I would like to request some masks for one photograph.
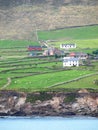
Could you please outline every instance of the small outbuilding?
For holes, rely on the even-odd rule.
[[[72,44],[60,44],[60,48],[67,49],[76,48],[76,44],[70,43]]]
[[[42,51],[42,47],[40,46],[28,46],[28,51]]]

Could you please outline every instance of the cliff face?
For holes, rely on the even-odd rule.
[[[98,1],[96,0],[0,0],[0,39],[18,39],[33,40],[33,33],[35,33],[36,28],[39,30],[47,30],[54,29],[63,28],[67,26],[80,26],[92,24],[98,24]]]
[[[84,115],[93,116],[98,117],[98,93],[89,93],[88,91],[84,91],[75,93],[54,92],[44,92],[38,93],[40,92],[34,93],[20,93],[13,91],[1,91],[0,94],[0,116],[59,116]]]

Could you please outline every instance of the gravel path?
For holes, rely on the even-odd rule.
[[[3,89],[10,85],[11,81],[11,78],[8,77],[7,79],[7,83],[0,89]]]

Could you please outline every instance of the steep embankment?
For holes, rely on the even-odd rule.
[[[27,93],[23,93],[12,91],[0,91],[0,116],[7,116],[5,115],[14,116],[56,116],[81,115],[94,116],[98,117],[98,93],[90,93],[86,90],[81,90],[77,92],[72,92],[68,93],[64,92],[43,92]]]
[[[0,39],[28,39],[35,40],[34,37],[35,37],[36,29],[44,30],[48,30],[53,29],[62,28],[66,26],[77,26],[93,24],[97,24],[98,22],[98,12],[97,14],[98,6],[98,1],[96,0],[72,0],[28,0],[0,0]]]

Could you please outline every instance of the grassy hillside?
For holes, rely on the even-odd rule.
[[[58,30],[46,31],[39,31],[38,33],[40,41],[41,40],[49,40],[51,41],[47,43],[56,47],[60,48],[60,44],[75,43],[76,43],[77,48],[73,50],[71,48],[71,51],[83,51],[87,53],[92,53],[92,51],[96,50],[98,47],[98,25],[94,26],[90,26],[80,27],[67,28]]]
[[[70,40],[85,39],[97,39],[98,37],[98,25],[94,26],[89,26],[79,27],[67,28],[58,30],[46,31],[39,31],[38,34],[40,40]]]
[[[36,0],[31,4],[21,4],[21,1],[20,4],[17,6],[12,5],[15,3],[8,7],[10,8],[6,7],[4,9],[0,8],[0,39],[4,39],[27,40],[34,40],[35,36],[35,33],[36,29],[39,30],[49,30],[56,29],[73,26],[80,26],[87,25],[98,24],[98,1],[96,0],[93,1],[89,0],[79,0],[81,1],[73,0],[66,0],[68,1],[62,0],[40,0]],[[11,4],[11,2],[7,0],[10,4]],[[26,0],[22,0],[25,1],[26,3]],[[18,1],[19,4],[19,0]],[[33,31],[33,35],[32,33]]]
[[[51,88],[55,90],[56,89],[60,89],[58,90],[63,89],[82,89],[80,88],[93,89],[91,90],[96,89],[94,90],[98,89],[98,84],[97,86],[94,82],[95,79],[98,79],[98,75],[95,75],[93,76],[81,79],[77,81],[66,84],[55,86],[57,87]]]
[[[0,48],[12,48],[19,47],[17,48],[21,47],[25,47],[25,48],[29,46],[30,45],[39,45],[39,43],[31,41],[17,40],[0,40]]]
[[[60,44],[63,43],[76,43],[78,48],[85,48],[94,49],[98,47],[98,25],[94,26],[89,26],[81,27],[67,28],[58,30],[46,31],[40,31],[36,32],[38,33],[38,39],[41,40],[54,40],[54,42],[50,42],[50,44],[54,44],[54,46],[59,47]],[[19,47],[27,47],[29,45],[39,45],[39,43],[35,41],[34,43],[32,40],[25,41],[23,40],[0,40],[0,48],[4,48]]]
[[[71,43],[75,43],[77,47],[76,49],[70,49],[70,51],[75,51],[80,52],[80,51],[88,53],[92,53],[92,51],[96,50],[98,47],[98,39],[84,39],[86,40],[80,39],[81,40],[77,39],[79,40],[66,40],[53,42],[47,43],[51,45],[51,44],[55,46],[56,47],[60,48],[60,44],[66,44]]]
[[[98,61],[95,62],[91,61],[91,66],[84,66],[67,68],[63,68],[62,61],[61,59],[55,59],[55,57],[48,57],[40,58],[42,57],[37,58],[33,57],[28,57],[29,52],[27,50],[27,46],[30,45],[40,45],[36,42],[30,41],[24,41],[20,40],[16,41],[12,40],[1,40],[0,43],[0,81],[1,79],[0,85],[0,89],[5,89],[10,90],[15,89],[13,90],[30,91],[28,92],[35,91],[54,90],[69,89],[90,88],[98,89],[97,85],[93,83],[95,79],[97,79],[98,78],[98,74],[95,73],[98,72]],[[59,30],[45,31],[38,31],[38,34],[39,40],[54,40],[54,42],[50,42],[47,44],[51,44],[57,47],[62,43],[76,43],[77,47],[74,51],[78,51],[91,52],[97,49],[98,47],[98,26],[85,26],[87,27],[68,28]],[[88,74],[95,74],[88,77],[82,77],[84,76],[88,76]],[[76,81],[73,81],[78,78],[81,78]]]
[[[6,57],[2,56],[0,62],[0,78],[1,80],[0,85],[0,89],[15,90],[28,91],[32,91],[41,90],[41,91],[50,89],[53,86],[57,84],[61,84],[64,82],[69,82],[67,81],[73,80],[80,77],[85,76],[89,74],[93,74],[97,72],[98,70],[98,62],[96,62],[92,65],[94,66],[85,66],[79,67],[63,68],[61,60],[60,62],[58,58],[57,60],[53,57],[35,58],[31,57],[31,58],[26,56],[26,54],[24,58],[22,53],[18,53],[18,55],[12,51],[13,53],[14,58],[11,58],[7,56]],[[82,87],[82,83],[79,87],[78,84],[74,86],[69,87],[74,89],[77,88],[82,88]],[[60,88],[69,88],[67,85],[67,87],[63,85]],[[6,51],[5,53],[9,55],[11,55]],[[55,86],[58,88],[59,88],[59,85]],[[87,86],[88,88],[91,88],[91,86]],[[17,56],[21,55],[21,57],[20,58]],[[97,87],[95,84],[95,88],[97,89]],[[53,87],[54,90],[56,88],[54,87]],[[86,79],[85,77],[82,79]],[[85,86],[83,86],[85,88],[87,87]],[[98,76],[94,77],[97,78],[97,77]],[[94,80],[93,78],[92,81]]]
[[[65,72],[67,71],[55,72],[49,74],[47,73],[48,74],[43,74],[35,76],[29,76],[24,78],[18,79],[13,80],[10,86],[9,85],[9,89],[25,89],[34,90],[38,90],[46,88],[48,88],[53,85],[58,83],[61,82],[67,81],[78,77],[84,75],[89,74],[87,73],[91,73],[88,71],[83,71],[71,70],[69,71]]]

